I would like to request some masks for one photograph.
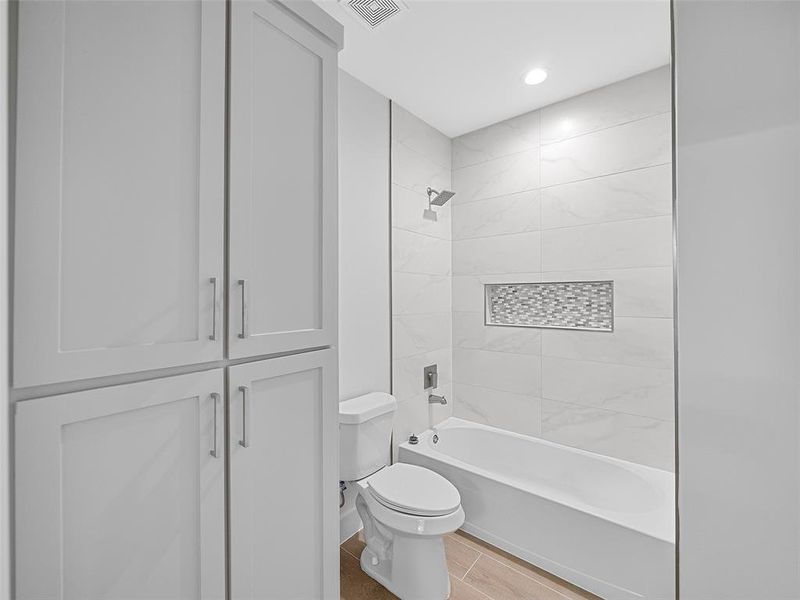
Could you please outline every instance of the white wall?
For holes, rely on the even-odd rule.
[[[798,575],[799,498],[798,493],[798,382],[800,367],[800,2],[675,1],[676,140],[677,213],[679,432],[679,551],[681,600],[776,600],[800,598]]]
[[[390,392],[390,338],[391,330],[390,307],[389,124],[389,100],[346,73],[340,70],[339,112],[339,186],[339,336],[340,400],[374,391]],[[355,489],[348,489],[340,518],[340,536],[343,542],[362,526],[354,507]]]
[[[373,391],[390,391],[390,360],[389,155],[389,100],[346,73],[340,70],[339,163],[340,167],[339,248],[339,336],[340,398],[345,399]]]
[[[451,414],[452,349],[451,342],[451,202],[435,209],[436,221],[428,212],[427,186],[438,190],[451,189],[451,140],[394,102],[392,108],[392,239],[393,391],[399,405],[395,415],[394,448],[411,434],[423,431]],[[428,395],[423,386],[423,368],[431,364],[438,364],[439,388],[435,392],[448,398],[448,406],[428,405]]]
[[[671,99],[669,67],[665,66],[456,138],[453,143],[453,298],[454,409],[456,416],[664,469],[673,469],[674,433],[672,266]],[[614,280],[615,326],[613,333],[484,326],[484,283],[578,280]]]

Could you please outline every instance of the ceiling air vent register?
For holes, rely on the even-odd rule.
[[[407,6],[400,0],[339,0],[363,26],[370,30],[374,30],[385,23],[392,17],[406,10]]]

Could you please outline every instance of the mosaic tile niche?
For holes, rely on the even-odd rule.
[[[613,331],[613,281],[579,281],[573,282],[515,283],[485,284],[485,325],[490,326],[504,326],[588,330],[609,332]]]

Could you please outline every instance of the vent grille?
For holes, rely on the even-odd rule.
[[[343,0],[343,2],[365,27],[372,30],[377,28],[393,16],[398,14],[406,9],[405,5],[401,2],[393,0]]]

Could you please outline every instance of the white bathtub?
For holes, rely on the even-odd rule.
[[[490,543],[608,600],[627,600],[639,598],[674,600],[674,477],[672,473],[611,458],[451,417],[437,427],[438,443],[432,443],[433,431],[424,432],[417,445],[400,444],[399,461],[428,467],[446,477],[459,489],[466,516],[464,530]]]

